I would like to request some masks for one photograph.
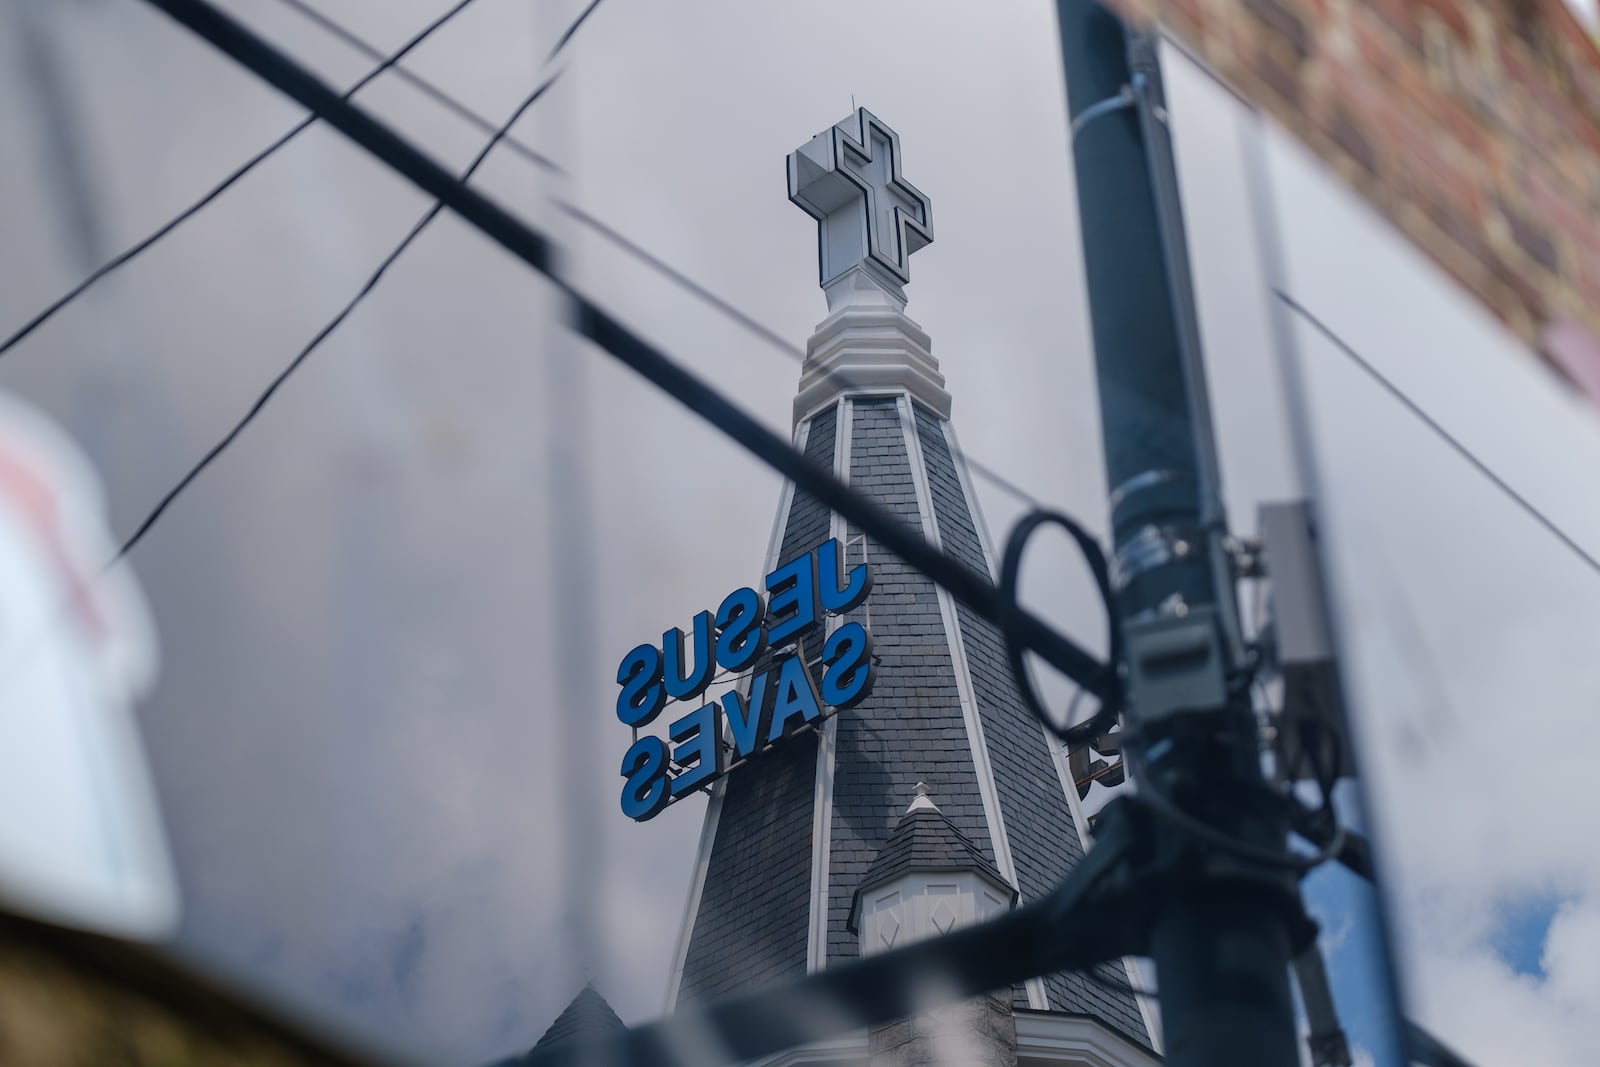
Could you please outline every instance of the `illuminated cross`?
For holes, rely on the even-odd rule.
[[[933,241],[930,200],[901,177],[899,135],[862,107],[854,115],[818,135],[788,156],[789,198],[819,222],[820,283],[824,288],[858,266],[895,294],[902,294],[901,286],[909,280],[909,256]]]

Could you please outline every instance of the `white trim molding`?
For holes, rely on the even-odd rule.
[[[1098,1021],[1085,1017],[1019,1010],[1015,1012],[1019,1067],[1159,1067],[1162,1058],[1117,1033]]]
[[[826,964],[830,902],[831,828],[837,747],[837,717],[830,717],[818,732],[817,766],[814,781],[813,842],[811,862],[811,889],[808,934],[807,973],[821,970]],[[841,398],[837,401],[835,421],[834,474],[848,485],[850,478],[850,446],[853,421],[853,406],[848,399]],[[836,538],[848,548],[848,524],[837,512],[830,514],[830,537]],[[825,623],[825,632],[830,634],[839,621],[830,617]]]
[[[955,678],[982,801],[992,840],[997,868],[1012,888],[1021,891],[999,801],[993,770],[985,740],[953,597],[944,587],[935,585],[944,630],[949,640]],[[921,515],[924,535],[933,546],[942,548],[925,460],[920,445],[912,399],[903,395],[896,403],[902,422],[912,477]],[[1025,983],[1029,1006],[1039,1010],[1047,1010],[1049,1005],[1042,978],[1032,978]]]
[[[860,1030],[826,1041],[790,1049],[766,1059],[754,1061],[746,1067],[862,1067],[867,1061],[870,1045],[869,1030]]]
[[[840,389],[818,404],[812,405],[799,417],[799,421],[808,421],[824,410],[833,406],[841,399],[858,401],[872,399],[882,399],[911,395],[904,387],[895,385],[875,386],[868,383],[852,382],[847,385],[841,385]]]
[[[980,541],[989,575],[993,579],[997,578],[997,556],[963,453],[960,449],[952,422],[943,421],[942,426],[967,507]],[[1064,749],[1054,735],[1041,723],[1041,735],[1055,767],[1081,845],[1086,853],[1092,845],[1087,819],[1072,778]],[[1142,1020],[1157,1052],[1163,1050],[1159,1020],[1145,997],[1136,997]],[[1138,969],[1131,957],[1123,959],[1124,968],[1131,980]],[[1038,682],[1031,675],[1033,663],[1025,665],[1036,687]]]
[[[941,423],[947,449],[952,459],[969,513],[978,536],[988,575],[992,581],[998,581],[998,559],[983,510],[980,506],[966,459],[966,455],[960,446],[953,422],[944,418]]]
[[[949,417],[952,402],[936,360],[932,355],[929,335],[903,312],[904,301],[891,298],[867,284],[822,321],[810,337],[792,410],[796,423],[807,413],[847,393],[905,391],[944,417]],[[835,294],[830,291],[830,306]]]
[[[674,965],[670,976],[665,999],[665,1011],[670,1012],[675,1010],[686,962],[687,952],[701,900],[726,788],[726,779],[715,782],[702,826],[691,884],[684,915],[674,953]]]

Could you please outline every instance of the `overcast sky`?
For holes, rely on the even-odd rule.
[[[133,554],[161,634],[162,681],[140,712],[184,892],[183,945],[285,993],[458,1064],[527,1047],[589,974],[630,1022],[659,1012],[701,819],[697,800],[636,827],[618,813],[616,768],[627,734],[611,715],[612,672],[621,653],[759,576],[780,482],[682,410],[558,329],[548,287],[448,216],[423,236],[365,304]],[[547,198],[570,198],[800,345],[823,314],[812,221],[785,200],[783,156],[861,103],[901,133],[906,176],[933,199],[935,243],[913,259],[909,313],[932,333],[964,448],[1045,500],[1102,527],[1104,490],[1053,7],[842,0],[796,5],[606,2],[562,55],[562,81],[518,130],[572,176],[555,178],[502,151],[481,171],[480,187],[569,240],[577,278],[611,308],[784,432],[797,375],[794,362],[594,239],[562,225]],[[1304,330],[1299,333],[1341,578],[1362,714],[1403,736],[1374,741],[1379,805],[1429,1024],[1487,1062],[1577,1063],[1599,1038],[1580,1007],[1600,994],[1600,869],[1581,783],[1598,703],[1590,605],[1600,582]],[[0,362],[0,386],[38,402],[75,433],[106,480],[115,530],[125,533],[364,279],[428,203],[331,133],[314,128],[179,232]],[[37,2],[84,173],[81,203],[56,168],[63,148],[13,33],[0,34],[0,333],[21,322],[101,259],[152,229],[297,120],[295,109],[136,0],[6,0],[1,19]],[[1582,473],[1600,457],[1600,430],[1521,352],[1291,151],[1271,162],[1291,286],[1316,305],[1580,538],[1600,545],[1600,515]],[[1194,75],[1175,99],[1201,286],[1237,527],[1250,529],[1254,500],[1291,493],[1298,481],[1271,369],[1274,343],[1236,148],[1210,155],[1234,107]],[[540,63],[579,2],[480,0],[416,53],[413,65],[498,122],[546,72]],[[484,138],[402,84],[384,79],[360,98],[457,167]],[[271,0],[226,5],[342,85],[369,63]],[[1041,545],[1029,599],[1094,644],[1101,628],[1064,546]],[[390,50],[439,13],[443,0],[327,0],[318,6]],[[991,529],[1002,534],[1019,505],[978,478]],[[557,492],[552,462],[576,463],[589,502]],[[552,449],[552,422],[581,448]]]

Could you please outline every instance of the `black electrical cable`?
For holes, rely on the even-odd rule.
[[[1275,297],[1301,317],[1423,423],[1436,435],[1560,542],[1592,570],[1600,575],[1600,559],[1582,546],[1471,451],[1321,319],[1287,293],[1274,288]]]
[[[491,135],[495,132],[496,124],[434,82],[399,64],[393,66],[394,75],[482,132]],[[343,24],[304,0],[278,0],[285,5],[370,59],[383,59],[384,52]],[[557,163],[516,137],[507,136],[502,143],[505,149],[546,170],[556,173],[564,173]],[[570,27],[565,37],[570,38],[572,31]]]
[[[1331,842],[1314,854],[1303,855],[1242,840],[1219,830],[1185,811],[1155,785],[1137,744],[1124,747],[1125,758],[1130,759],[1139,788],[1132,798],[1134,802],[1145,805],[1157,814],[1197,839],[1250,863],[1304,874],[1338,857],[1344,846],[1344,829],[1336,825]]]
[[[494,135],[495,124],[433,82],[398,64],[399,60],[465,4],[459,6],[390,57],[342,23],[302,0],[279,1],[369,58],[381,60],[381,64],[347,92],[353,94],[386,69],[483,132]],[[606,239],[675,284],[796,360],[804,361],[805,351],[590,213],[569,202],[557,200],[557,207],[581,224]],[[145,251],[222,194],[237,181],[316,121],[313,115],[257,154],[202,198],[145,239],[101,267],[43,311],[0,346],[0,357],[102,278]],[[955,453],[973,472],[1016,499],[1033,507],[1043,506],[1037,498],[993,468],[953,448]],[[564,173],[560,165],[516,137],[505,136],[502,145],[541,168],[557,173]],[[595,0],[567,28],[550,54],[555,58],[600,3]]]
[[[1123,662],[1124,647],[1121,628],[1116,617],[1114,596],[1106,557],[1098,542],[1082,525],[1062,513],[1037,509],[1023,517],[1011,531],[1000,570],[999,593],[1002,616],[1000,627],[1009,663],[1023,701],[1038,719],[1069,748],[1085,744],[1110,730],[1122,709],[1124,693],[1116,665]],[[1089,566],[1107,614],[1109,661],[1102,669],[1101,705],[1089,720],[1073,724],[1070,713],[1083,694],[1083,687],[1073,696],[1065,722],[1058,723],[1044,706],[1024,663],[1025,646],[1011,624],[1020,609],[1018,584],[1022,559],[1028,541],[1037,530],[1047,524],[1060,526],[1072,537]]]
[[[696,298],[707,304],[788,356],[802,363],[807,353],[801,348],[586,210],[570,202],[557,199],[556,206],[586,228],[590,229]],[[406,68],[397,66],[393,73],[483,132],[493,132],[494,124],[437,85]],[[372,58],[382,57],[381,51],[350,28],[302,0],[278,0],[350,46]],[[1036,508],[1044,506],[1037,498],[993,468],[955,449],[958,459],[965,462],[971,470],[1017,500]],[[504,147],[544,168],[564,174],[559,166],[517,138],[507,136]],[[596,5],[590,4],[562,38],[568,41]]]
[[[436,201],[382,261],[357,292],[313,337],[274,378],[246,412],[162,498],[120,548],[113,562],[127,555],[153,527],[175,500],[233,443],[264,408],[275,393],[305,361],[348,317],[373,290],[389,268],[411,244],[443,210],[443,203]],[[559,71],[535,89],[519,106],[472,161],[461,177],[463,181],[471,178],[511,127],[547,92],[560,76]]]
[[[590,229],[673,283],[767,342],[771,347],[802,363],[806,356],[804,350],[581,207],[564,200],[555,201],[557,207],[585,227]],[[381,51],[345,25],[310,5],[306,0],[278,0],[352,47],[372,58],[382,57]],[[394,73],[463,119],[486,132],[492,132],[494,124],[432,82],[403,67],[396,67]],[[1044,506],[1037,498],[997,471],[955,449],[958,456],[974,472],[1014,498],[1035,508]],[[505,147],[542,167],[564,174],[559,166],[518,139],[506,137]],[[599,3],[595,1],[576,19],[563,36],[561,44],[567,42]]]
[[[140,255],[213,202],[241,179],[315,123],[317,116],[313,113],[237,168],[200,198],[153,232],[97,268],[71,289],[51,303],[0,344],[0,357],[4,356],[100,280]],[[347,100],[409,53],[475,0],[459,0],[451,8],[426,26],[378,66],[371,70],[342,95]]]
[[[999,625],[1002,610],[997,589],[990,578],[929,543],[923,535],[801,454],[789,441],[734,404],[703,380],[632,332],[563,279],[554,268],[554,251],[548,239],[454,176],[370,114],[346,100],[297,63],[206,0],[145,0],[308,108],[361,147],[437,199],[508,252],[551,279],[571,300],[573,328],[862,530],[870,533],[888,550],[948,590],[986,621]],[[1010,622],[1019,640],[1069,677],[1104,697],[1107,671],[1095,657],[1018,606]]]
[[[807,358],[805,350],[782,336],[589,212],[569,202],[557,200],[555,205],[573,219],[604,238],[682,289],[765,341],[773,348],[801,363]],[[958,462],[964,462],[973,472],[1014,498],[1034,508],[1045,507],[1036,497],[993,468],[977,460],[952,443],[952,453]],[[836,378],[845,389],[851,386],[849,376],[837,373]]]
[[[546,59],[546,64],[555,59],[599,6],[603,0],[592,0],[572,22],[558,39]]]

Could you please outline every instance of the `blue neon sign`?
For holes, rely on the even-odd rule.
[[[638,737],[621,760],[623,814],[641,822],[655,816],[669,803],[715,780],[732,761],[742,760],[823,719],[825,706],[846,711],[870,695],[875,676],[870,633],[860,621],[841,622],[821,645],[821,680],[815,678],[802,653],[802,643],[821,632],[826,615],[843,615],[860,605],[871,591],[872,575],[866,562],[853,568],[841,583],[843,552],[838,539],[830,539],[811,551],[781,565],[764,579],[765,598],[751,586],[736,589],[725,597],[715,612],[701,611],[692,618],[688,634],[678,627],[664,631],[660,645],[643,644],[626,653],[618,667],[616,712],[622,724],[639,729],[655,721],[668,701],[692,702],[704,695],[718,669],[737,673],[751,667],[765,650],[776,653],[768,668],[751,677],[746,696],[736,688],[678,718],[668,726],[668,741],[653,735]],[[721,743],[725,726],[731,748]]]

